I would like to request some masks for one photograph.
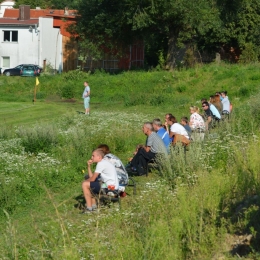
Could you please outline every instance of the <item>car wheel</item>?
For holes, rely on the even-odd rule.
[[[11,75],[10,72],[6,72],[5,74],[6,76],[10,76]]]

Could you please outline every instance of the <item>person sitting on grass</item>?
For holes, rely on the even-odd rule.
[[[192,132],[191,136],[193,141],[202,141],[204,140],[205,124],[205,123],[202,117],[197,111],[199,111],[198,107],[194,106],[191,106],[190,109],[191,116],[190,117],[190,123],[189,123],[192,130]]]
[[[204,103],[202,102],[207,102],[209,105],[209,107],[211,111],[213,116],[212,118],[214,122],[214,123],[219,121],[221,118],[221,116],[217,108],[212,104],[205,99],[202,99],[201,102]]]
[[[160,136],[156,134],[153,130],[152,123],[148,122],[145,122],[142,128],[143,132],[147,137],[146,144],[146,145],[142,147],[140,147],[130,163],[133,172],[137,172],[140,176],[146,174],[148,163],[150,161],[154,159],[159,155],[167,157],[167,151],[165,146]]]
[[[166,123],[170,126],[169,134],[171,138],[173,138],[172,144],[174,145],[178,142],[180,142],[184,145],[188,145],[190,142],[190,138],[185,128],[180,124],[179,124],[174,116],[169,116]]]
[[[101,149],[97,149],[92,152],[92,156],[90,160],[89,159],[87,163],[88,165],[88,173],[89,177],[88,179],[83,181],[82,184],[82,188],[83,192],[86,202],[86,207],[83,211],[82,213],[90,213],[95,210],[96,210],[97,206],[96,205],[96,201],[92,194],[92,193],[97,194],[99,194],[101,189],[101,184],[98,180],[99,176],[101,180],[106,186],[113,185],[115,186],[115,190],[118,190],[119,186],[118,178],[115,166],[111,163],[108,161],[104,159],[104,153]],[[97,163],[94,173],[92,172],[91,167],[92,163]]]
[[[185,128],[189,136],[190,138],[191,136],[191,134],[192,130],[189,125],[189,122],[187,117],[182,117],[181,120],[180,124]]]
[[[111,153],[110,152],[109,146],[105,144],[100,144],[97,148],[102,150],[104,153],[104,159],[110,162],[114,165],[116,169],[119,182],[119,190],[123,192],[124,192],[125,188],[125,187],[128,183],[128,175],[124,166],[122,162],[118,157]]]
[[[163,141],[168,152],[169,152],[169,148],[171,141],[170,137],[167,131],[163,126],[161,120],[159,118],[155,118],[157,119],[154,119],[152,124],[153,128],[158,135],[160,136]]]
[[[229,115],[230,113],[230,103],[229,99],[227,95],[227,91],[222,91],[221,94],[222,98],[223,98],[221,102],[222,102],[223,106],[222,116],[223,115]]]
[[[220,96],[218,95],[214,95],[210,96],[210,104],[214,105],[217,109],[220,115],[222,114],[223,109],[223,105],[220,99]]]
[[[211,109],[210,111],[210,106],[208,102],[203,102],[202,105],[202,107],[204,111],[204,117],[203,115],[205,122],[205,130],[209,130],[214,126],[213,115]]]

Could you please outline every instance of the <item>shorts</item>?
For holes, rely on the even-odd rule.
[[[90,182],[90,187],[93,193],[98,194],[99,194],[99,193],[101,189],[101,187],[100,182],[95,182],[97,181],[93,182]]]
[[[85,109],[89,108],[90,98],[91,97],[87,97],[85,98],[84,99],[84,105]]]

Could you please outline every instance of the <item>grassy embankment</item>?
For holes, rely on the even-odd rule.
[[[0,94],[0,116],[2,120],[0,131],[0,148],[1,152],[0,167],[0,202],[3,210],[0,214],[0,250],[2,259],[168,259],[237,259],[232,254],[238,254],[257,259],[259,247],[259,173],[260,167],[258,158],[260,150],[258,141],[260,120],[259,113],[259,65],[241,66],[219,66],[212,65],[190,70],[171,72],[127,72],[119,75],[111,76],[101,73],[90,75],[72,74],[54,77],[40,77],[40,85],[37,92],[37,103],[32,104],[34,79],[1,77]],[[232,121],[216,130],[214,139],[208,139],[202,144],[193,144],[190,148],[185,162],[183,153],[175,150],[171,151],[171,163],[166,165],[160,175],[154,173],[146,177],[137,178],[138,186],[138,196],[130,195],[123,199],[122,211],[103,209],[94,216],[82,216],[74,206],[77,202],[76,197],[81,194],[80,184],[85,163],[92,149],[101,142],[109,144],[111,150],[125,161],[130,156],[135,144],[144,142],[144,138],[140,130],[142,122],[158,117],[163,119],[164,113],[171,112],[179,118],[184,115],[188,115],[188,109],[191,104],[198,104],[201,98],[223,89],[227,90],[235,108]],[[81,98],[85,78],[89,81],[92,93],[91,116],[78,115],[75,111],[84,109]],[[253,238],[249,246],[241,242],[232,252],[232,244],[236,238],[235,234],[252,234]],[[63,102],[72,96],[77,97],[69,102]]]

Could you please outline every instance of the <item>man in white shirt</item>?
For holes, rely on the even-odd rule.
[[[102,181],[102,182],[106,184],[106,186],[112,185],[116,188],[114,189],[118,191],[119,185],[117,173],[115,167],[112,163],[108,161],[103,159],[104,155],[104,153],[101,149],[97,149],[93,151],[91,159],[87,161],[88,167],[88,173],[89,177],[87,180],[83,181],[82,186],[83,193],[86,201],[86,206],[87,206],[83,212],[84,213],[90,213],[97,208],[95,198],[93,198],[92,193],[99,194],[101,187],[101,185],[99,181],[97,181],[98,177],[100,177]],[[97,163],[96,168],[94,173],[92,172],[91,167],[92,163]]]

